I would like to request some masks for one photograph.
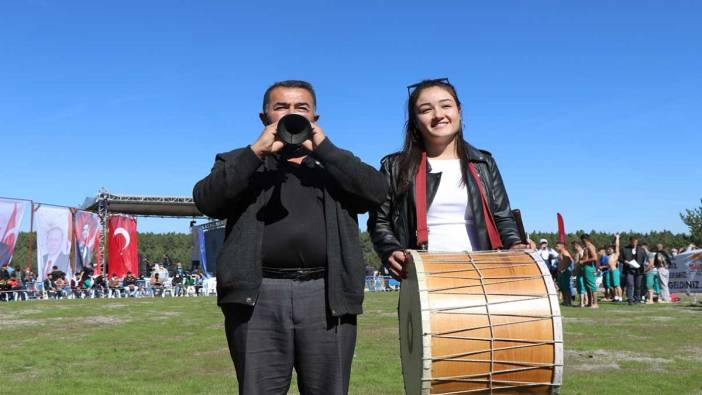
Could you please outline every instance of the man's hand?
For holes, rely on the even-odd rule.
[[[515,243],[508,249],[513,250],[522,250],[531,248],[533,248],[529,246],[531,245],[519,243]],[[536,246],[532,247],[535,249]]]
[[[315,123],[311,121],[311,127],[312,129],[311,133],[310,138],[302,142],[302,145],[307,151],[312,152],[323,142],[326,136],[322,128]]]
[[[396,250],[389,256],[388,261],[388,268],[392,277],[400,282],[408,276],[404,268],[405,264],[406,264],[407,256],[405,252],[401,250]]]
[[[276,152],[283,148],[284,143],[277,138],[277,128],[278,122],[274,122],[266,126],[256,141],[251,146],[251,148],[256,155],[261,159],[268,155]]]

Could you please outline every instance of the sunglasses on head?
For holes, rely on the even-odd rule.
[[[440,83],[448,85],[450,85],[449,79],[447,78],[438,78],[440,79],[436,79],[424,80],[420,82],[407,86],[408,94],[409,97],[415,89],[419,86],[424,84],[433,83]]]

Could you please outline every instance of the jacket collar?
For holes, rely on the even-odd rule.
[[[464,141],[464,146],[466,149],[466,153],[470,162],[487,162],[486,155],[475,147],[468,143],[469,142]]]

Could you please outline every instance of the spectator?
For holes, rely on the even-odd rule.
[[[121,297],[121,280],[117,274],[113,272],[113,273],[108,283],[109,291],[109,296],[112,297]]]
[[[0,280],[5,280],[5,281],[9,280],[10,276],[9,266],[6,264],[5,264],[1,267],[0,268]]]
[[[655,285],[657,274],[654,264],[655,253],[650,251],[648,247],[647,243],[642,243],[641,246],[644,251],[646,259],[643,266],[645,285],[646,288],[645,301],[646,304],[653,304],[653,297],[655,290]]]
[[[65,275],[63,275],[59,277],[54,281],[54,295],[56,299],[60,299],[62,297],[66,297],[67,295],[66,291],[67,283],[65,277]]]
[[[658,273],[658,277],[660,289],[659,298],[659,302],[665,303],[669,303],[671,299],[668,285],[669,279],[669,273],[668,268],[671,262],[671,257],[664,248],[662,244],[657,244],[656,249],[656,254],[654,260],[654,265],[656,266]]]
[[[574,262],[574,272],[576,279],[576,288],[579,298],[579,307],[585,307],[588,302],[587,299],[587,294],[585,286],[583,265],[581,261],[584,253],[584,249],[581,243],[577,241],[572,242],[575,253],[573,258]]]
[[[620,254],[619,259],[620,266],[623,267],[626,277],[626,286],[627,302],[629,305],[641,303],[641,286],[644,267],[647,260],[647,255],[640,245],[638,237],[631,236],[629,245],[623,248]]]
[[[157,271],[153,276],[150,281],[151,286],[154,291],[154,296],[160,296],[162,292],[163,288],[163,285],[159,277],[159,273]]]
[[[556,250],[559,255],[558,260],[557,277],[556,275],[557,282],[562,298],[562,304],[565,306],[571,306],[571,299],[570,284],[572,272],[571,268],[573,261],[573,259],[563,242],[557,242],[556,246]]]
[[[610,301],[614,300],[613,290],[612,289],[610,276],[609,269],[609,260],[605,248],[600,248],[597,253],[598,255],[598,266],[597,268],[601,275],[602,284],[604,289],[604,298],[606,301]]]
[[[595,276],[597,269],[597,251],[588,234],[584,234],[580,236],[583,243],[584,251],[581,261],[586,291],[588,296],[588,302],[587,306],[593,308],[598,308],[597,297],[597,289]]]
[[[184,291],[183,293],[184,288],[183,284],[184,280],[183,276],[182,271],[182,267],[179,266],[175,273],[173,277],[172,284],[174,287],[174,296],[183,296]],[[181,269],[179,273],[178,269]]]
[[[617,232],[615,236],[615,245],[610,245],[606,251],[609,268],[608,275],[609,273],[609,279],[612,289],[613,299],[616,304],[622,301],[621,278],[619,267],[620,236]]]
[[[137,279],[133,274],[131,271],[128,271],[123,281],[126,294],[126,296],[131,297],[135,297],[137,293],[138,288],[137,285]]]
[[[542,238],[539,242],[539,248],[538,252],[539,254],[546,264],[554,280],[557,276],[558,263],[557,261],[559,254],[553,249],[548,246],[548,241]]]

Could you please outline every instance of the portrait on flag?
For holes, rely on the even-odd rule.
[[[27,204],[27,202],[14,200],[0,199],[0,266],[10,264],[21,224]]]
[[[58,270],[66,274],[66,278],[70,278],[73,272],[69,258],[71,250],[72,215],[70,209],[66,208],[40,205],[35,205],[35,212],[34,216],[37,235],[37,279],[42,282],[52,270],[52,266],[56,266]]]
[[[139,271],[137,229],[136,218],[124,215],[113,215],[109,217],[108,226],[108,271],[110,274],[115,273],[119,276],[123,276],[129,271],[138,276]]]
[[[100,244],[100,238],[101,228],[98,215],[94,213],[79,210],[74,213],[74,238],[75,242],[74,267],[76,274],[87,268],[90,271],[94,271],[99,266]]]

